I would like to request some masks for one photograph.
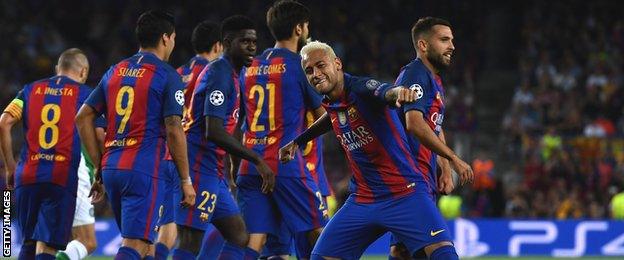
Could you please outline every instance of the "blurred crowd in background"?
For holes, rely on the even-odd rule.
[[[624,139],[619,139],[624,132],[624,94],[623,82],[624,20],[612,4],[575,2],[584,4],[583,8],[565,8],[566,3],[543,3],[532,1],[513,11],[521,18],[519,52],[508,52],[517,63],[518,86],[503,86],[501,98],[510,100],[497,110],[505,113],[497,135],[487,137],[501,142],[501,146],[481,147],[470,139],[481,131],[475,111],[481,104],[475,102],[475,94],[487,55],[484,46],[487,3],[450,0],[438,1],[369,0],[361,1],[303,1],[312,11],[311,38],[330,43],[346,65],[345,70],[356,75],[369,75],[392,83],[403,65],[415,58],[409,29],[419,16],[439,16],[452,22],[456,48],[451,69],[443,75],[447,105],[444,126],[449,142],[465,161],[472,163],[476,176],[476,182],[459,189],[449,205],[453,208],[449,216],[537,218],[609,218],[609,200],[624,187]],[[88,84],[95,86],[103,73],[109,66],[136,52],[138,48],[134,35],[134,25],[139,13],[151,8],[169,9],[176,17],[176,47],[169,63],[177,68],[194,55],[190,42],[192,28],[203,19],[219,21],[233,14],[245,14],[256,22],[258,34],[258,54],[264,49],[273,46],[273,40],[265,24],[265,13],[271,1],[185,1],[173,4],[142,1],[0,1],[0,38],[7,39],[0,43],[0,105],[5,106],[26,83],[53,75],[57,57],[65,48],[78,47],[87,52],[91,67]],[[340,147],[332,135],[325,135],[325,168],[339,204],[345,199],[350,173]],[[95,209],[98,216],[110,216],[105,201]],[[14,131],[16,152],[21,146],[21,129]]]

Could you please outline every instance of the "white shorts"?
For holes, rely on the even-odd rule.
[[[92,185],[91,182],[91,178],[90,171],[93,171],[86,164],[83,154],[81,152],[81,159],[80,164],[78,170],[78,184],[76,202],[76,206],[73,224],[72,226],[75,227],[95,223],[94,212],[94,207],[91,203],[91,198],[88,197]]]

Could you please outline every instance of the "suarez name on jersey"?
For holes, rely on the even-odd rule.
[[[105,150],[102,160],[102,170],[130,170],[160,178],[159,165],[165,154],[165,133],[164,118],[173,115],[181,115],[184,102],[183,85],[180,77],[172,67],[151,53],[147,52],[139,52],[133,56],[111,67],[102,79],[86,103],[95,109],[98,114],[105,114],[107,121],[105,144]]]

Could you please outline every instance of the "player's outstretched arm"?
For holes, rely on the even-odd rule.
[[[321,117],[316,120],[309,128],[300,135],[292,141],[280,148],[279,153],[279,158],[282,163],[288,162],[293,159],[299,147],[303,147],[310,141],[327,132],[331,130],[331,121],[329,115],[325,112]]]
[[[104,196],[104,190],[102,185],[102,181],[100,167],[101,151],[98,142],[96,131],[96,127],[94,121],[97,116],[96,111],[90,106],[85,104],[81,107],[76,116],[75,120],[77,129],[82,143],[95,169],[95,181],[92,186],[89,196],[92,197],[92,203],[96,203],[102,200]]]
[[[389,104],[393,104],[394,106],[399,107],[404,103],[408,103],[416,101],[417,94],[416,91],[400,86],[391,89],[387,91],[384,98]]]
[[[186,138],[181,123],[181,117],[178,115],[172,115],[164,118],[167,142],[171,155],[178,172],[181,182],[181,186],[184,196],[183,200],[180,202],[183,207],[190,207],[194,205],[196,195],[189,173],[189,163],[188,159]]]
[[[0,149],[2,150],[3,160],[6,170],[6,187],[9,189],[13,189],[14,181],[14,176],[16,167],[16,163],[14,157],[12,149],[12,141],[11,130],[13,125],[17,123],[20,120],[9,113],[3,113],[0,119]]]
[[[470,166],[462,160],[447,146],[442,142],[425,121],[422,112],[417,110],[410,110],[405,113],[406,119],[406,130],[411,134],[417,137],[420,142],[432,151],[450,161],[451,165],[460,176],[461,184],[472,182],[474,175]]]
[[[275,182],[275,174],[261,157],[253,151],[243,146],[241,142],[234,137],[228,134],[223,127],[223,119],[212,116],[206,116],[206,138],[214,143],[229,153],[240,158],[250,161],[255,165],[263,180],[262,189],[264,193],[272,192]]]

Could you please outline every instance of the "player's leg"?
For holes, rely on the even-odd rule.
[[[271,233],[267,235],[267,241],[262,252],[262,258],[272,260],[277,260],[281,259],[288,260],[291,252],[293,236],[284,223],[282,222],[280,226],[279,231],[275,234]]]
[[[73,192],[64,187],[49,183],[41,183],[37,191],[34,191],[32,195],[41,197],[41,202],[39,211],[37,215],[37,221],[32,238],[37,241],[36,250],[36,259],[55,259],[56,251],[65,249],[71,237],[71,233],[76,203],[76,199]]]
[[[266,242],[267,234],[276,232],[279,226],[278,222],[281,217],[276,213],[277,209],[269,195],[262,193],[260,189],[262,181],[259,176],[238,176],[237,181],[238,193],[237,197],[240,210],[250,236],[248,246],[256,252],[261,252],[262,249]]]
[[[412,256],[413,256],[423,247],[426,254],[430,259],[459,259],[452,244],[450,234],[446,223],[429,195],[421,192],[416,192],[401,198],[392,200],[387,203],[381,212],[385,217],[382,222],[396,237],[400,241],[406,246]],[[420,210],[412,210],[417,207]],[[413,221],[417,219],[420,221]]]
[[[217,259],[225,243],[225,241],[223,237],[219,231],[213,225],[209,225],[205,232],[202,244],[201,249],[197,258],[200,259]]]
[[[74,218],[72,226],[72,236],[73,240],[69,242],[65,250],[57,253],[56,258],[60,260],[71,259],[82,259],[93,252],[97,248],[97,243],[95,235],[94,226],[95,221],[94,214],[94,207],[91,203],[91,199],[88,197],[91,187],[91,177],[89,173],[90,170],[85,163],[82,157],[78,172],[78,185],[76,199],[76,206]]]
[[[238,206],[229,190],[227,183],[221,178],[218,200],[212,222],[222,235],[225,240],[225,244],[220,255],[220,259],[242,259],[243,257],[246,259],[257,259],[260,252],[248,247],[249,241],[249,235],[242,217],[241,216]]]
[[[343,206],[329,222],[323,231],[312,251],[311,259],[359,259],[369,245],[387,231],[375,222],[377,218],[381,218],[376,211],[376,205],[373,203],[366,204],[360,203],[356,203],[354,197],[350,196]]]
[[[173,257],[176,259],[187,259],[197,257],[200,251],[204,234],[209,225],[216,206],[219,200],[219,177],[211,175],[207,175],[201,174],[201,168],[193,168],[191,174],[192,179],[197,194],[194,206],[189,208],[183,208],[177,202],[174,208],[175,210],[174,218],[177,225],[179,242],[177,248],[173,250]],[[182,189],[175,193],[174,201],[178,202],[182,200]]]
[[[121,215],[122,219],[121,224],[122,246],[119,250],[117,255],[126,259],[131,259],[142,258],[146,256],[150,245],[155,241],[156,235],[155,229],[158,219],[158,211],[159,207],[162,203],[164,186],[164,181],[155,177],[146,175],[142,173],[130,171],[124,171],[108,172],[104,171],[103,176],[106,182],[106,175],[117,175],[108,178],[113,178],[117,185],[121,187]]]
[[[276,187],[272,195],[282,214],[285,222],[289,229],[294,233],[297,243],[295,243],[297,254],[301,259],[306,259],[310,257],[311,250],[316,243],[322,231],[322,227],[327,223],[328,217],[328,212],[326,206],[314,180],[310,177],[306,178],[288,177],[278,177],[276,180]]]
[[[163,203],[159,209],[158,232],[157,239],[154,248],[155,252],[154,253],[156,259],[166,259],[168,256],[170,251],[175,245],[177,237],[177,226],[174,221],[174,210],[175,204],[174,199],[175,193],[179,192],[179,179],[177,173],[177,169],[173,161],[165,160],[167,172],[165,182],[165,186]]]
[[[410,256],[410,252],[407,249],[404,244],[400,243],[394,236],[395,235],[391,235],[391,242],[390,251],[388,259],[391,260],[408,260],[413,258]],[[424,257],[426,258],[426,254]],[[421,258],[417,258],[415,259],[419,259]]]
[[[30,192],[37,188],[38,184],[34,184],[32,185],[25,185],[17,187],[14,191],[15,197],[17,224],[21,237],[24,238],[18,259],[34,259],[36,250],[36,241],[31,239],[36,225],[40,202],[36,192]]]

